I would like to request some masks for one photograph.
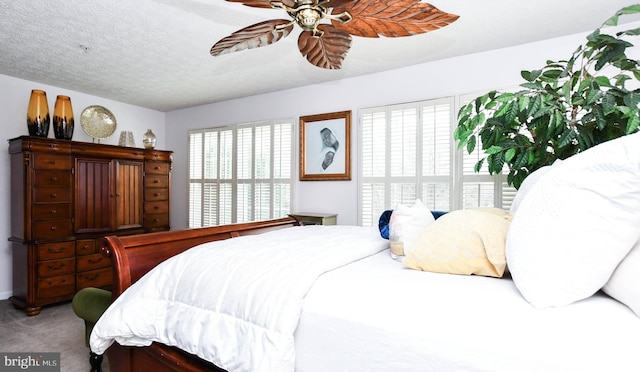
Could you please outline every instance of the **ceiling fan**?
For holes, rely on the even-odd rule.
[[[210,51],[213,56],[270,45],[291,34],[295,23],[303,29],[298,40],[298,46],[301,53],[312,65],[328,69],[341,69],[343,61],[351,46],[351,35],[376,38],[380,36],[391,37],[411,36],[428,32],[444,27],[457,20],[459,16],[441,11],[430,4],[415,0],[283,0],[279,1],[259,0],[225,0],[231,2],[238,2],[251,7],[284,9],[292,19],[275,19],[261,22],[239,30],[215,43]],[[326,19],[331,23],[320,23]]]

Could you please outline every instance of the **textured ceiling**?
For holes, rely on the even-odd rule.
[[[220,39],[239,29],[264,20],[288,17],[283,10],[253,8],[220,0],[137,0],[133,1],[45,0],[0,0],[0,74],[29,80],[162,111],[166,111],[387,70],[434,60],[593,30],[617,10],[634,2],[626,0],[519,0],[434,0],[429,2],[443,11],[460,15],[459,20],[440,30],[412,37],[371,39],[355,37],[341,70],[324,70],[309,64],[297,50],[298,29],[275,45],[214,57],[209,54],[210,47]]]

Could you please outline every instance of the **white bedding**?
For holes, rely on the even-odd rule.
[[[347,371],[351,372],[504,371],[554,371],[565,372],[640,371],[640,319],[628,308],[605,295],[599,294],[571,305],[558,308],[536,309],[526,302],[509,279],[431,273],[404,269],[401,263],[391,259],[388,250],[325,274],[319,278],[307,296],[295,338],[297,372]]]
[[[374,254],[386,248],[389,243],[379,236],[377,229],[351,226],[306,226],[280,230],[260,235],[247,236],[209,243],[191,249],[162,263],[127,290],[111,305],[96,324],[90,338],[91,351],[101,354],[115,341],[123,345],[141,346],[150,345],[152,341],[178,347],[230,371],[270,371],[285,372],[294,370],[295,356],[293,334],[297,325],[304,298],[318,276],[325,272]]]
[[[147,345],[154,341],[177,346],[231,371],[364,372],[467,371],[640,371],[639,343],[640,319],[627,307],[601,294],[565,307],[536,309],[526,302],[509,279],[429,273],[407,269],[390,257],[387,241],[380,238],[377,229],[345,226],[307,226],[277,231],[266,235],[236,238],[193,249],[161,265],[127,291],[110,307],[97,324],[91,337],[91,350],[101,353],[115,340],[124,345]],[[211,254],[216,256],[211,262],[203,258]],[[230,289],[240,289],[240,293],[232,294]],[[257,274],[249,279],[248,272]]]

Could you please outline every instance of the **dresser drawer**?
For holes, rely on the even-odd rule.
[[[167,213],[163,214],[149,214],[145,215],[144,223],[144,227],[148,229],[169,227],[169,217]]]
[[[53,203],[51,204],[36,204],[32,206],[32,216],[34,221],[50,220],[69,219],[71,218],[71,203]]]
[[[144,212],[145,214],[149,214],[168,213],[169,207],[169,202],[167,201],[158,201],[154,202],[145,202],[144,205]]]
[[[40,244],[37,248],[38,250],[38,260],[49,260],[65,258],[69,258],[74,256],[74,242],[70,241],[69,242],[53,243]]]
[[[75,251],[77,256],[88,255],[98,253],[96,250],[96,241],[93,239],[84,239],[80,240],[77,240],[75,244]]]
[[[71,184],[71,173],[67,170],[39,170],[35,172],[35,186],[37,187],[41,186],[46,187],[63,187],[68,188]]]
[[[71,156],[58,155],[47,153],[34,153],[34,163],[33,165],[35,169],[46,169],[51,170],[55,169],[60,170],[71,170]]]
[[[49,221],[35,222],[32,224],[33,232],[34,239],[53,238],[58,237],[63,237],[70,236],[72,231],[71,220],[67,219],[68,220],[53,220]]]
[[[76,259],[76,269],[78,272],[82,272],[107,267],[109,267],[111,262],[109,258],[103,256],[99,253],[95,253],[90,255],[78,256]]]
[[[67,203],[71,201],[71,188],[39,187],[33,189],[34,191],[34,203],[60,203],[67,202]]]
[[[144,186],[148,188],[167,188],[169,184],[168,177],[169,176],[163,175],[146,175],[144,181]]]
[[[170,168],[169,163],[159,162],[146,162],[145,165],[145,173],[148,174],[160,174],[165,175],[169,174],[169,170]]]
[[[75,269],[75,258],[68,258],[64,259],[43,261],[38,262],[38,277],[46,277],[62,275],[67,274],[74,273]]]
[[[75,279],[73,274],[39,279],[38,281],[37,296],[40,298],[67,296],[72,296],[75,292]]]
[[[156,188],[154,189],[145,189],[144,196],[144,200],[147,201],[158,201],[169,200],[169,192],[168,188]]]
[[[88,287],[95,287],[97,288],[110,286],[112,283],[112,270],[109,266],[109,268],[105,268],[76,274],[76,291]]]

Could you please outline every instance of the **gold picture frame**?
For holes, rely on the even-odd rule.
[[[300,164],[300,181],[320,181],[351,180],[351,110],[323,114],[304,116],[300,117],[300,152],[299,156]]]

